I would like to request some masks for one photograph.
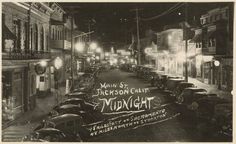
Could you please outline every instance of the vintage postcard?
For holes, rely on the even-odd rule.
[[[233,142],[233,61],[235,62],[233,54],[234,14],[234,2],[213,1],[209,2],[186,2],[182,1],[164,2],[153,1],[145,2],[132,1],[128,2],[121,1],[111,2],[85,2],[79,1],[67,2],[59,1],[39,2],[32,1],[22,2],[1,2],[1,24],[2,28],[1,43],[2,56],[1,79],[2,128],[1,136],[1,142]]]

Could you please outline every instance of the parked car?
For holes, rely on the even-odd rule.
[[[87,93],[92,90],[86,87],[78,87],[76,88],[72,91],[72,93],[75,92],[82,92]]]
[[[182,79],[182,77],[176,76],[172,76],[165,74],[159,74],[159,76],[157,80],[155,85],[156,85],[158,89],[163,90],[165,90],[167,86],[167,81],[170,79]]]
[[[188,88],[184,89],[182,93],[178,96],[177,97],[177,103],[183,105],[187,106],[191,104],[198,99],[206,96],[207,92],[205,89],[193,87]]]
[[[169,78],[166,83],[166,90],[170,91],[172,93],[181,82],[184,82],[184,79],[180,78],[182,79],[176,78],[178,79],[174,78]]]
[[[75,105],[79,105],[77,106],[81,107],[81,110],[90,112],[94,112],[95,110],[95,106],[91,103],[85,102],[85,100],[80,98],[69,98],[71,99],[67,99],[59,104],[52,109],[55,109],[63,105],[71,104]]]
[[[80,139],[84,140],[88,138],[89,137],[89,133],[87,129],[84,126],[85,124],[81,116],[74,114],[63,114],[49,119],[40,124],[39,126],[35,128],[35,132],[36,131],[42,128],[46,128],[50,127],[55,128],[60,130],[64,133],[68,135],[73,135],[71,136],[77,135]],[[51,123],[51,125],[46,124],[48,123]]]
[[[30,141],[33,142],[79,142],[81,141],[80,137],[79,137],[75,135],[68,135],[64,133],[60,130],[53,128],[43,128],[41,129],[40,129],[31,133],[30,135],[25,136],[22,140],[22,141],[27,142],[27,141],[30,142]]]
[[[163,75],[164,73],[164,71],[153,71],[151,72],[150,73],[150,80],[151,86],[157,86],[157,83],[159,79],[159,75]]]
[[[84,111],[81,106],[76,105],[72,104],[67,104],[65,105],[59,106],[54,108],[49,114],[50,117],[53,117],[64,114],[76,114],[82,117],[85,123],[91,123],[96,122],[102,120],[102,117],[101,117],[94,112],[88,111]]]
[[[176,88],[174,89],[172,94],[171,95],[171,96],[176,97],[180,95],[183,91],[185,89],[190,87],[194,87],[196,86],[192,83],[186,82],[180,82]]]
[[[85,92],[72,92],[74,93],[70,93],[65,95],[68,99],[73,98],[77,98],[84,99],[88,96],[87,95]]]
[[[232,102],[226,99],[218,97],[219,96],[214,96],[211,94],[206,97],[201,98],[191,104],[191,110],[195,112],[198,123],[198,130],[203,133],[203,136],[210,128],[210,131],[214,132],[214,135],[219,137],[223,137],[227,139],[231,139],[232,137]]]

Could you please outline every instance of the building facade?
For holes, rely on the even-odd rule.
[[[209,11],[205,14],[200,17],[201,25],[202,37],[201,44],[201,48],[203,57],[202,64],[202,74],[203,82],[213,85],[217,85],[219,89],[232,90],[233,67],[233,17],[232,15],[233,11],[233,7],[229,7],[217,8]]]
[[[8,112],[3,119],[4,121],[3,123],[14,119],[19,116],[23,113],[34,108],[36,104],[36,100],[37,92],[43,89],[44,91],[49,89],[50,77],[49,69],[45,63],[45,62],[50,60],[50,51],[48,38],[49,36],[49,24],[50,14],[52,11],[47,5],[46,3],[23,3],[4,2],[2,5],[2,55],[2,102],[5,107],[4,109],[8,109]],[[41,82],[44,82],[44,86],[40,85]]]

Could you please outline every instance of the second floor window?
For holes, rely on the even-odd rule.
[[[40,42],[41,46],[41,51],[44,51],[44,28],[42,26],[41,33],[41,37],[40,35],[41,44]]]
[[[16,36],[15,45],[15,50],[16,52],[20,52],[21,48],[21,20],[18,19],[13,21],[14,27],[14,31]]]

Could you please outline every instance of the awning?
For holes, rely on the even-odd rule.
[[[15,33],[14,35],[4,23],[2,26],[2,35],[3,39],[16,39]]]
[[[202,37],[201,33],[196,35],[189,41],[192,42],[201,42],[202,41]]]

